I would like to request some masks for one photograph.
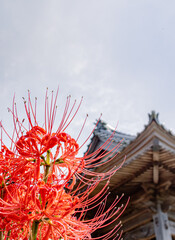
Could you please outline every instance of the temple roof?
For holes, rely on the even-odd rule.
[[[92,137],[90,152],[94,151],[101,146],[103,149],[103,144],[109,137],[113,136],[112,146],[116,145],[124,138],[119,150],[120,153],[109,162],[95,170],[98,172],[106,172],[114,166],[120,166],[126,156],[126,160],[123,165],[111,179],[110,184],[110,189],[115,199],[115,195],[125,193],[126,198],[130,196],[130,203],[121,219],[125,223],[124,227],[124,231],[126,239],[132,239],[131,236],[134,236],[135,232],[140,233],[138,232],[148,228],[153,229],[152,217],[156,210],[156,203],[159,201],[163,210],[167,212],[171,223],[175,225],[175,136],[161,124],[158,118],[159,114],[153,111],[148,115],[149,119],[142,132],[134,136],[119,132],[114,129],[104,122],[100,120],[95,129],[93,139]],[[149,235],[143,234],[145,239],[154,239],[154,234],[151,229]],[[173,229],[173,235],[175,235],[175,227]],[[132,238],[135,239],[141,239],[143,238]],[[102,150],[110,150],[109,148]]]
[[[106,139],[112,138],[112,143],[108,150],[111,150],[116,144],[120,143],[120,146],[118,150],[120,153],[124,149],[139,137],[150,125],[155,124],[159,130],[165,133],[169,136],[173,137],[175,140],[175,137],[170,130],[166,129],[164,125],[159,122],[159,113],[154,112],[156,111],[150,111],[152,112],[148,114],[148,123],[144,126],[144,130],[140,133],[137,133],[137,135],[132,135],[118,131],[114,128],[109,125],[104,121],[103,120],[99,120],[93,134],[93,138],[91,140],[91,147],[93,150],[98,148],[101,147],[103,148],[103,144],[108,140]],[[173,151],[175,151],[174,147],[172,150]],[[104,150],[106,150],[106,147],[104,147]]]
[[[130,142],[136,138],[136,136],[132,135],[131,135],[117,131],[109,125],[103,121],[101,120],[100,120],[97,125],[96,129],[94,131],[94,136],[98,137],[99,141],[98,143],[98,147],[102,146],[104,142],[106,142],[111,136],[112,138],[112,144],[110,148],[111,149],[117,144],[121,142],[121,144],[119,150],[120,151],[127,146]]]

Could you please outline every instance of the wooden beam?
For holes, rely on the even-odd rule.
[[[154,184],[158,184],[159,182],[159,157],[160,159],[159,152],[160,147],[159,144],[159,140],[155,138],[153,141],[153,180]]]
[[[175,222],[171,221],[169,221],[170,225],[170,230],[172,235],[175,235]]]
[[[152,218],[152,214],[149,212],[145,212],[147,213],[144,213],[139,216],[135,217],[136,218],[124,223],[123,226],[123,232],[127,232],[132,230],[145,224],[149,222],[151,222]],[[122,219],[121,220],[122,222]]]
[[[153,180],[154,184],[158,184],[159,180],[159,153],[157,152],[153,152]]]
[[[140,239],[145,240],[152,239],[154,236],[154,226],[152,222],[150,222],[146,224],[124,234],[124,239],[127,240],[133,240]]]
[[[170,225],[170,230],[172,235],[175,235],[175,222],[171,221],[169,221]]]
[[[152,163],[148,162],[150,163],[144,164],[146,165],[141,168],[137,170],[136,171],[132,176],[133,177],[129,177],[119,182],[114,186],[111,188],[109,189],[112,191],[118,190],[117,189],[117,188],[131,182],[132,180],[138,177],[152,167]],[[117,173],[116,175],[113,176],[117,178]]]
[[[139,210],[135,210],[131,212],[126,212],[125,216],[122,216],[122,224],[124,224],[130,221],[132,221],[136,219],[140,216],[142,215],[142,216],[148,212],[148,210],[146,209],[145,209],[138,211]]]
[[[167,213],[162,212],[160,204],[157,204],[157,214],[153,215],[154,229],[156,237],[157,240],[172,240],[171,234],[169,221],[168,218]]]
[[[174,174],[175,174],[175,169],[166,165],[167,164],[161,163],[161,166],[165,169]]]

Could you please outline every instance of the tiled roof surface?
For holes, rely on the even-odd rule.
[[[129,143],[137,137],[132,135],[127,134],[117,131],[101,120],[98,123],[93,135],[98,136],[98,137],[100,141],[99,146],[101,146],[110,138],[112,138],[112,143],[108,150],[110,150],[114,147],[119,143],[121,142],[121,144],[119,148],[119,152],[120,151],[127,146]],[[107,147],[103,148],[106,149],[106,148]]]

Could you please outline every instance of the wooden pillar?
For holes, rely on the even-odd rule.
[[[154,184],[158,184],[159,182],[159,147],[160,149],[159,144],[159,140],[155,138],[153,141],[153,182]]]
[[[153,151],[153,182],[154,184],[158,184],[159,182],[159,152],[157,151]]]
[[[156,239],[157,240],[172,240],[171,233],[170,229],[169,222],[168,218],[167,213],[162,212],[160,204],[158,204],[157,207],[157,215],[156,213],[153,217],[154,224],[154,228]]]

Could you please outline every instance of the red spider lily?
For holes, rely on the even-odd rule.
[[[106,240],[110,238],[117,239],[121,239],[121,234],[117,235],[122,223],[118,223],[115,228],[101,237],[92,238],[92,233],[98,229],[103,228],[117,220],[124,210],[127,205],[116,208],[122,197],[116,199],[110,207],[106,209],[106,205],[108,194],[108,188],[110,177],[117,171],[116,167],[105,173],[96,173],[90,169],[102,165],[114,157],[114,151],[117,155],[118,146],[107,152],[100,153],[101,149],[91,154],[87,154],[83,157],[77,157],[77,153],[81,147],[74,138],[65,132],[67,126],[71,123],[81,105],[81,101],[74,113],[73,112],[76,102],[69,111],[70,99],[68,96],[62,120],[54,133],[53,128],[57,108],[56,106],[58,91],[54,100],[52,91],[50,107],[48,98],[46,92],[45,105],[45,120],[44,127],[39,126],[36,115],[36,101],[33,108],[29,92],[28,97],[28,102],[24,101],[25,110],[29,125],[28,130],[24,125],[23,121],[20,121],[17,112],[16,104],[13,102],[12,114],[14,123],[14,131],[11,138],[2,125],[2,129],[11,140],[11,144],[10,148],[6,148],[1,137],[0,166],[0,189],[1,193],[0,200],[0,240],[6,239],[33,240],[54,240],[58,239],[71,240],[94,239],[102,239]],[[100,182],[106,180],[105,186],[95,196],[91,195]],[[111,146],[112,135],[103,146],[107,149]],[[97,212],[93,218],[88,219],[88,212],[93,210]],[[84,124],[77,138],[78,139],[84,126]]]
[[[80,194],[76,194],[79,189],[73,192],[66,193],[64,189],[42,181],[35,185],[32,184],[32,182],[24,184],[16,184],[5,186],[6,195],[4,195],[4,199],[0,199],[0,215],[1,219],[6,219],[7,223],[0,224],[1,229],[5,228],[4,232],[5,236],[10,230],[12,239],[15,239],[17,226],[20,233],[21,223],[27,228],[30,229],[33,224],[38,223],[39,231],[41,236],[40,239],[59,239],[58,236],[67,239],[91,239],[90,233],[94,232],[98,228],[104,227],[106,222],[119,213],[123,207],[115,208],[120,199],[116,198],[113,204],[105,212],[105,205],[107,198],[106,192],[108,183],[106,185],[95,197],[88,199],[88,196],[98,184],[98,182],[94,182],[93,186]],[[98,205],[98,212],[93,219],[87,220],[84,219],[86,212],[97,207]],[[26,230],[25,238],[30,238],[30,231]],[[109,234],[115,233],[116,228]],[[108,239],[108,235],[102,239]],[[79,213],[79,217],[75,216]]]

